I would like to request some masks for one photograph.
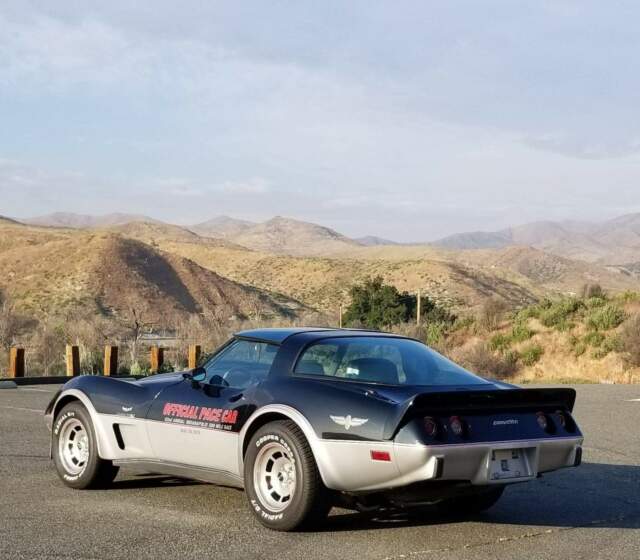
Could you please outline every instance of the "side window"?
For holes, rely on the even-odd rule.
[[[353,343],[348,345],[341,362],[336,372],[337,377],[359,377],[361,368],[357,366],[359,360],[374,359],[384,360],[393,364],[396,369],[399,383],[404,383],[406,379],[406,375],[404,371],[402,357],[398,348],[388,344]]]
[[[311,375],[320,375],[335,376],[339,365],[338,344],[327,344],[319,343],[312,346],[306,350],[296,365],[295,369],[295,373]]]
[[[278,350],[277,346],[271,344],[244,340],[236,340],[219,354],[215,356],[204,366],[207,372],[207,382],[214,382],[223,380],[222,384],[241,389],[258,383],[266,378]]]
[[[325,341],[313,344],[306,349],[297,363],[294,372],[300,374],[307,375],[330,376],[336,378],[358,381],[391,384],[405,383],[407,378],[402,354],[396,344],[382,339],[358,337],[346,337],[339,339],[329,339]]]

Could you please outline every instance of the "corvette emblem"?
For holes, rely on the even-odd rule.
[[[368,419],[360,418],[355,418],[350,415],[344,416],[336,416],[330,415],[330,419],[337,424],[343,426],[347,431],[352,427],[358,427],[363,425],[368,422]]]

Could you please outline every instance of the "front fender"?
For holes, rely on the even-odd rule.
[[[74,387],[60,390],[47,408],[45,414],[46,421],[51,430],[50,451],[50,459],[52,456],[52,446],[56,428],[54,422],[59,411],[66,402],[80,401],[87,410],[91,418],[96,439],[96,443],[98,450],[98,455],[103,458],[110,453],[109,439],[106,433],[102,422],[100,422],[99,415],[90,399],[84,392]]]

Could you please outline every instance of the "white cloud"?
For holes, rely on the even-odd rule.
[[[468,5],[464,13],[446,2],[426,8],[422,2],[406,2],[402,10],[382,4],[347,4],[338,13],[321,3],[280,6],[257,3],[204,3],[186,10],[170,2],[79,4],[7,2],[13,9],[0,8],[0,151],[15,164],[0,166],[0,191],[12,192],[12,212],[21,215],[57,210],[90,211],[95,208],[171,215],[187,222],[196,210],[203,219],[221,212],[259,215],[286,214],[351,227],[350,234],[377,233],[370,228],[387,228],[383,234],[408,239],[434,237],[461,229],[482,228],[547,217],[585,217],[638,206],[637,72],[638,39],[632,24],[636,10],[628,4],[625,19],[580,2],[561,9],[553,2],[534,7],[525,15],[517,6]],[[155,208],[147,207],[152,192]]]
[[[269,192],[272,190],[272,186],[271,182],[264,178],[260,177],[254,177],[244,181],[226,181],[217,186],[213,187],[213,190],[231,194],[264,194]]]

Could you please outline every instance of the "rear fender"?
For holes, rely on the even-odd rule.
[[[238,451],[238,460],[240,474],[244,473],[244,455],[243,450],[252,425],[263,416],[275,413],[294,421],[304,434],[312,450],[319,471],[325,485],[327,485],[327,478],[325,475],[327,468],[326,463],[327,459],[322,451],[318,438],[312,426],[305,416],[298,410],[290,406],[279,404],[273,404],[262,407],[254,412],[254,413],[247,421],[240,432]]]

